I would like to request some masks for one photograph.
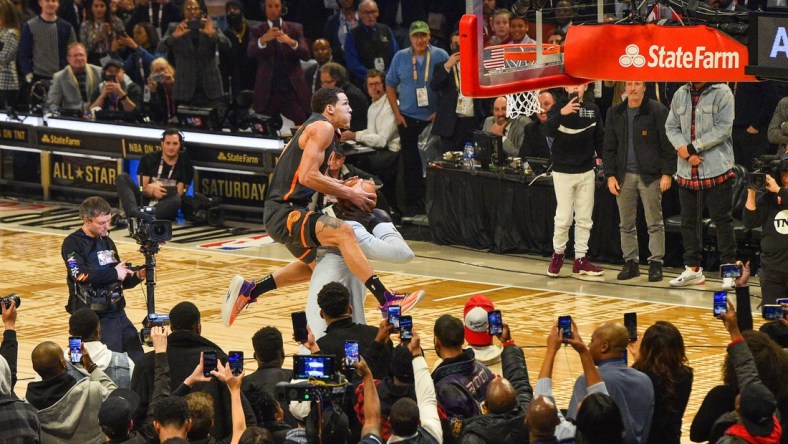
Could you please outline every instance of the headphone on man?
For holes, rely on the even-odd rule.
[[[183,152],[185,151],[185,137],[183,133],[179,130],[175,128],[168,128],[163,131],[160,140],[162,143],[167,135],[178,135],[179,139],[180,147],[180,151]]]

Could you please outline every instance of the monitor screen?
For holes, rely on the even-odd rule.
[[[177,113],[180,124],[185,127],[203,130],[219,130],[220,126],[217,109],[213,108],[195,107],[180,105],[177,110]]]

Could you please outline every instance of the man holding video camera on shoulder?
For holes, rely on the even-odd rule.
[[[779,174],[779,182],[769,174],[765,174],[765,190],[759,191],[752,187],[752,182],[748,183],[748,195],[743,213],[742,220],[746,228],[762,227],[761,250],[760,254],[761,268],[759,275],[761,280],[763,304],[775,304],[778,297],[784,297],[788,295],[788,273],[785,269],[785,264],[788,264],[788,156],[779,161],[776,169]]]
[[[104,198],[94,196],[86,199],[80,204],[79,213],[84,225],[65,238],[62,245],[61,252],[67,271],[67,284],[69,288],[69,299],[65,310],[70,313],[84,307],[92,308],[100,318],[102,340],[110,350],[117,352],[127,352],[134,361],[138,360],[143,353],[137,330],[127,316],[124,309],[126,305],[122,289],[133,288],[146,278],[146,270],[132,271],[120,260],[116,246],[108,234],[111,216],[111,207]]]

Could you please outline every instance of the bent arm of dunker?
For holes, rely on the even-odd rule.
[[[413,259],[415,255],[399,232],[396,229],[392,223],[380,223],[373,229],[373,233],[369,233],[360,223],[352,221],[346,221],[354,230],[356,238],[361,249],[368,259],[400,264],[401,263],[406,263]]]
[[[304,145],[302,158],[297,173],[299,183],[317,192],[349,200],[353,192],[352,188],[345,186],[339,182],[322,174],[319,169],[325,158],[325,151],[329,147],[334,136],[333,125],[321,121],[310,124],[305,133],[299,137],[306,138]]]

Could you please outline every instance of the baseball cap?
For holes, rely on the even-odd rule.
[[[110,67],[114,67],[118,69],[123,69],[124,66],[122,62],[116,59],[110,58],[110,59],[106,61],[103,65],[103,69],[105,69],[105,70]]]
[[[114,390],[102,404],[98,413],[99,424],[113,433],[107,435],[112,438],[125,436],[129,430],[129,425],[135,411],[139,405],[140,399],[137,393],[131,390],[123,388],[119,388]]]
[[[488,332],[488,312],[494,310],[494,305],[484,294],[475,294],[466,303],[464,309],[464,321],[465,339],[468,344],[472,346],[487,346],[493,343],[492,337]]]
[[[390,369],[391,375],[397,377],[400,381],[408,383],[414,382],[414,374],[412,362],[413,358],[412,354],[405,344],[401,344],[396,347],[393,350],[390,363]]]
[[[409,35],[411,36],[416,33],[430,34],[430,30],[429,26],[426,22],[422,21],[414,21],[410,26],[409,31]]]
[[[748,385],[741,391],[739,414],[746,429],[752,436],[768,436],[772,433],[774,426],[774,421],[773,416],[777,406],[774,396],[771,391],[762,384],[758,383]]]

